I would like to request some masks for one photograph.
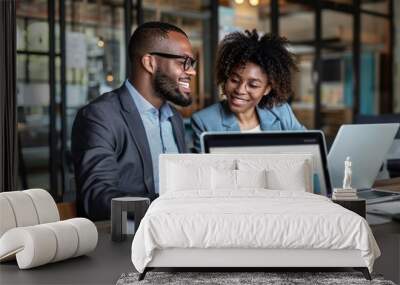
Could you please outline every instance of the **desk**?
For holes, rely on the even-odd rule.
[[[115,284],[122,273],[135,271],[130,256],[131,251],[132,235],[123,242],[117,243],[111,241],[111,234],[99,231],[99,237],[98,244],[95,250],[86,256],[81,256],[76,258],[49,264],[39,267],[27,270],[19,270],[16,261],[4,263],[0,264],[0,284],[4,285],[13,284]]]
[[[375,188],[385,189],[393,191],[400,192],[400,177],[398,177],[396,178],[387,179],[379,180],[375,181],[374,185],[372,186]]]

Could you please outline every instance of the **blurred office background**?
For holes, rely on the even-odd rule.
[[[16,0],[16,50],[18,145],[18,189],[35,188],[48,189],[57,201],[74,200],[73,168],[70,155],[71,127],[77,111],[82,106],[103,93],[121,85],[125,79],[129,68],[126,55],[127,42],[132,32],[138,24],[152,20],[159,20],[175,24],[187,32],[193,45],[195,54],[199,61],[197,73],[193,86],[194,105],[180,110],[187,122],[193,112],[216,102],[220,96],[214,82],[213,64],[218,42],[225,34],[236,30],[255,29],[263,33],[274,33],[287,37],[291,42],[290,50],[297,56],[299,67],[293,83],[295,94],[290,103],[300,121],[309,129],[323,129],[329,143],[333,140],[341,124],[354,122],[362,115],[384,115],[400,113],[400,1],[382,0],[291,1],[287,0],[53,0]],[[187,125],[189,137],[191,127]]]

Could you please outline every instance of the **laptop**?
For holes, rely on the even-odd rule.
[[[321,131],[273,131],[269,132],[251,133],[229,132],[206,132],[202,134],[201,139],[202,153],[238,153],[242,154],[246,153],[257,154],[302,153],[309,153],[313,154],[314,176],[313,182],[314,193],[330,196],[332,190],[328,172],[326,154],[326,147],[324,135]]]
[[[366,199],[368,204],[378,203],[393,200],[400,199],[400,193],[387,190],[371,188],[376,178],[378,173],[399,129],[400,124],[396,123],[388,124],[371,124],[349,125],[342,125],[333,143],[328,155],[328,167],[333,189],[342,187],[344,171],[344,162],[349,155],[352,164],[352,187],[358,189],[358,197]]]

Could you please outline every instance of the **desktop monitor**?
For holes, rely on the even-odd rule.
[[[331,185],[328,173],[326,154],[326,145],[324,136],[321,131],[285,131],[283,132],[269,132],[251,133],[229,132],[206,132],[202,134],[201,139],[202,153],[236,153],[240,154],[247,153],[273,154],[286,153],[313,153],[314,177],[314,193],[321,194],[327,196],[331,196]]]

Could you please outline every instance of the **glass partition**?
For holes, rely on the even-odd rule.
[[[389,0],[381,0],[377,1],[365,0],[361,0],[361,9],[365,11],[369,11],[375,13],[379,13],[387,15],[389,14]]]
[[[19,165],[20,171],[19,188],[41,188],[50,189],[49,170],[49,104],[50,100],[49,83],[49,26],[47,20],[47,1],[43,0],[37,0],[35,1],[17,1],[17,17],[16,21],[17,39],[17,110],[18,130]]]
[[[73,176],[73,170],[70,152],[70,139],[72,124],[78,109],[100,95],[121,85],[126,75],[125,35],[124,30],[124,0],[100,1],[81,1],[65,0],[65,18],[66,94],[66,116],[65,120],[67,151],[64,155],[66,160],[66,180]],[[21,152],[20,161],[22,168],[20,175],[21,188],[30,187],[50,188],[49,171],[50,90],[49,85],[49,24],[47,16],[48,4],[47,0],[19,0],[17,4],[17,54],[18,132]],[[59,2],[55,0],[56,8],[55,38],[54,42],[56,50],[55,67],[56,88],[55,101],[56,140],[55,145],[56,151],[57,177],[61,170],[61,96],[60,73],[61,68],[60,53],[60,34],[58,6]],[[68,180],[66,186],[74,186]],[[136,14],[132,10],[133,22]],[[61,190],[61,181],[58,186]]]
[[[387,106],[391,102],[384,102],[389,92],[391,82],[389,81],[390,75],[390,68],[384,68],[390,66],[389,57],[390,48],[389,45],[390,42],[389,23],[388,19],[367,14],[361,14],[361,58],[360,83],[361,87],[360,108],[360,114],[369,115],[383,113],[387,112]]]
[[[329,146],[332,143],[340,126],[344,124],[352,122],[353,99],[353,80],[354,76],[352,50],[353,52],[353,15],[341,12],[328,10],[322,10],[322,40],[323,48],[321,54],[321,66],[322,70],[320,75],[321,81],[321,128],[324,132]]]
[[[279,34],[287,38],[291,42],[290,50],[296,57],[298,67],[298,71],[293,73],[293,86],[294,96],[291,100],[291,105],[294,112],[299,121],[308,129],[315,129],[315,124],[314,120],[315,116],[315,91],[314,72],[315,50],[315,8],[309,5],[284,2],[279,4]]]
[[[67,168],[67,180],[71,180],[73,176],[73,168],[70,151],[71,141],[71,133],[74,119],[79,108],[101,95],[121,86],[126,77],[126,50],[124,23],[124,0],[102,1],[78,1],[66,0],[66,29],[65,33],[66,41],[66,106],[67,150],[66,156]],[[68,188],[74,187],[73,181],[67,181]],[[70,190],[66,188],[66,193]],[[135,17],[131,20],[135,21]]]
[[[219,19],[219,39],[221,39],[228,33],[238,30],[242,31],[255,29],[262,34],[270,32],[270,20],[271,14],[269,1],[260,1],[256,0],[250,1],[238,1],[224,1],[220,0],[219,3],[218,13]]]

